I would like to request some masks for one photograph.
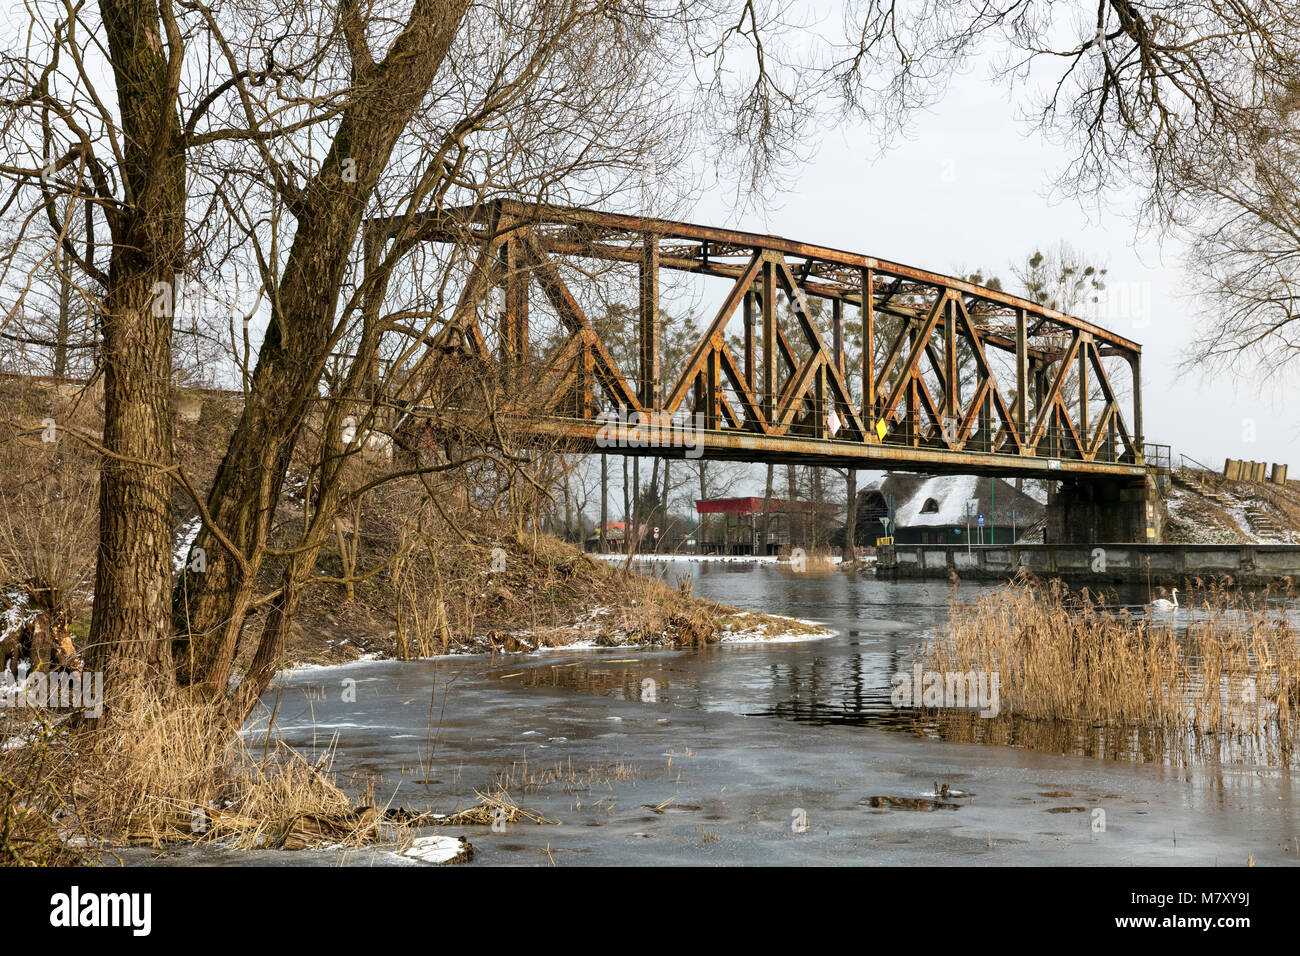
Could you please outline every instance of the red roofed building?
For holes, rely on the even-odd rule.
[[[789,514],[809,511],[807,503],[774,498],[770,499],[767,514],[766,542],[762,542],[764,523],[764,498],[760,496],[705,499],[695,500],[695,509],[700,518],[700,529],[697,533],[700,553],[745,554],[775,554],[783,546],[790,543]],[[706,521],[705,516],[719,515],[723,517]]]

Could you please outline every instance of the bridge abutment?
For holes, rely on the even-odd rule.
[[[1161,543],[1167,512],[1165,504],[1160,495],[1156,477],[1149,473],[1145,478],[1113,479],[1063,480],[1055,490],[1049,483],[1047,510],[1047,541],[1054,544],[1075,543]],[[1153,534],[1148,536],[1148,521]]]

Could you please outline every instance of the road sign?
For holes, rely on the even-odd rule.
[[[978,497],[966,500],[966,516],[969,517],[976,515],[978,513],[979,501]]]
[[[985,517],[983,514],[979,514],[977,518],[977,527],[982,528],[985,526]]]

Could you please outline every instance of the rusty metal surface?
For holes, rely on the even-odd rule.
[[[578,450],[681,457],[680,445],[630,447],[627,424],[601,427],[609,417],[692,417],[702,452],[709,458],[1060,477],[1064,473],[1129,476],[1145,473],[1140,384],[1141,346],[1114,332],[1002,291],[878,258],[768,235],[583,209],[503,202],[369,224],[369,242],[425,241],[474,247],[474,265],[455,311],[395,398],[418,416],[439,355],[453,355],[493,375],[507,369],[499,400],[501,413],[538,435]],[[638,270],[634,368],[620,368],[562,274],[559,264],[581,259],[623,263]],[[723,281],[723,305],[703,329],[680,372],[662,367],[658,277],[662,270],[685,271]],[[546,346],[529,341],[528,288],[534,282],[561,322],[564,339]],[[1131,429],[1103,359],[1127,361],[1133,384]],[[867,360],[850,368],[843,350],[845,326],[860,330]],[[811,301],[830,303],[833,328],[818,327]],[[499,311],[484,315],[493,288],[503,289]],[[738,343],[726,333],[742,315],[745,329]],[[990,360],[996,352],[1013,366],[1009,377]]]

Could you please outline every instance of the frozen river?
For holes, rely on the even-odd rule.
[[[944,616],[947,588],[834,572],[821,577],[792,577],[772,564],[676,564],[666,574],[692,573],[694,592],[740,606],[817,621],[836,630],[833,638],[799,643],[712,646],[703,650],[600,649],[414,662],[365,662],[286,674],[279,693],[274,729],[289,743],[309,751],[336,742],[335,766],[356,788],[377,779],[380,799],[405,808],[453,812],[503,781],[515,801],[560,825],[468,826],[443,831],[465,836],[476,846],[475,865],[832,864],[1288,864],[1300,862],[1300,795],[1296,771],[1214,759],[1187,764],[1156,751],[1071,742],[1057,734],[1024,734],[1007,745],[948,740],[890,705],[890,678],[925,632]],[[177,864],[196,852],[204,862],[338,863],[337,853],[239,854],[204,849],[176,854]],[[957,800],[934,801],[935,783],[969,795]],[[362,852],[342,859],[359,864],[394,860]]]

